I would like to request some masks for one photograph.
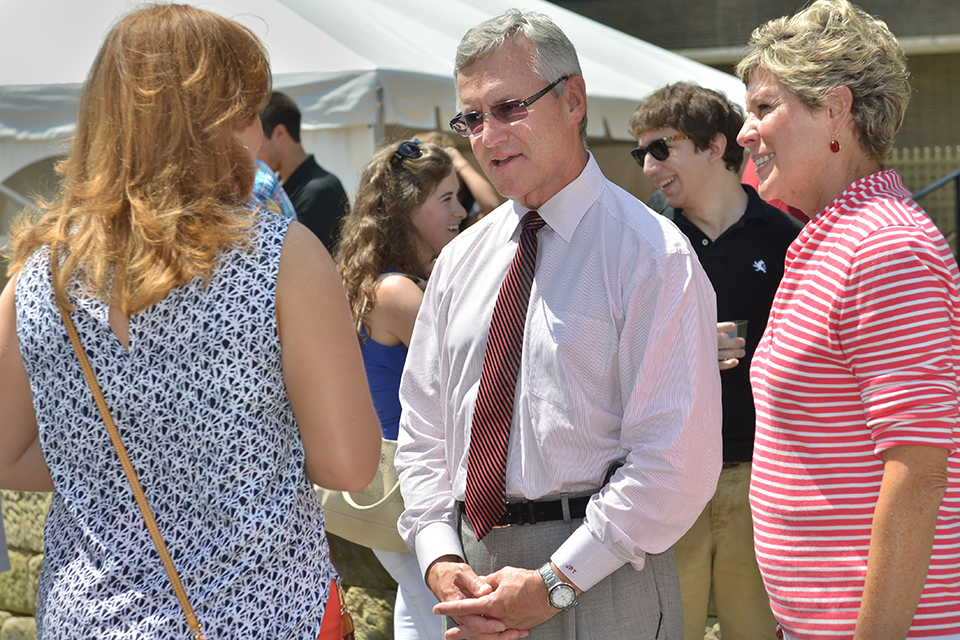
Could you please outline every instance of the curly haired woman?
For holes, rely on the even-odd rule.
[[[400,416],[399,385],[408,347],[431,266],[442,248],[454,238],[466,213],[458,199],[459,182],[450,154],[438,145],[407,141],[378,151],[363,173],[353,208],[341,225],[341,239],[335,257],[352,308],[368,380],[385,439],[397,440]],[[377,557],[399,584],[394,619],[397,640],[431,640],[442,636],[441,618],[431,612],[437,600],[424,583],[415,554],[373,550]]]

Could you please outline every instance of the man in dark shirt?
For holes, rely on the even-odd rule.
[[[692,528],[674,546],[684,608],[686,640],[703,640],[712,581],[722,635],[740,639],[773,638],[777,628],[756,562],[748,497],[755,424],[755,411],[749,377],[749,364],[764,330],[775,292],[783,275],[785,252],[801,228],[800,222],[762,200],[752,187],[741,184],[739,176],[744,151],[735,140],[744,120],[742,109],[718,92],[683,82],[661,88],[642,101],[631,119],[630,130],[640,146],[631,153],[659,189],[662,205],[652,207],[675,222],[692,244],[716,292],[718,317],[718,359],[721,372],[723,421],[723,466],[715,495]],[[731,321],[747,320],[745,340],[737,337]]]
[[[288,95],[274,91],[268,103],[259,113],[264,133],[258,156],[280,175],[283,187],[293,204],[299,220],[317,235],[331,253],[337,238],[339,221],[349,208],[347,196],[338,178],[318,165],[313,156],[305,152],[300,141],[301,114],[295,102]]]

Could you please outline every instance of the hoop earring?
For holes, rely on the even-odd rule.
[[[832,135],[832,140],[830,144],[830,149],[833,153],[837,153],[840,151],[841,147],[840,143],[836,140],[836,135]]]

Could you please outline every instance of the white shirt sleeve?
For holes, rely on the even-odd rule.
[[[626,305],[626,315],[620,341],[619,362],[624,412],[621,429],[621,445],[627,452],[626,463],[588,506],[585,522],[550,558],[580,588],[585,591],[628,561],[639,571],[644,565],[645,554],[665,552],[690,528],[714,493],[722,464],[720,381],[716,359],[715,294],[695,255],[676,253],[663,256],[659,278],[647,280],[643,289],[633,292]]]
[[[425,292],[412,337],[401,383],[400,399],[403,407],[396,459],[406,509],[398,522],[398,528],[408,547],[416,553],[423,575],[435,559],[447,555],[464,556],[457,531],[457,517],[453,486],[454,469],[448,460],[446,440],[444,391],[441,382],[441,371],[433,357],[417,357],[418,353],[439,354],[443,343],[442,327],[438,321],[438,283],[444,280],[443,262],[438,262]]]

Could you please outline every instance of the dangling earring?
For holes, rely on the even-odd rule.
[[[832,135],[832,140],[830,144],[830,150],[834,153],[838,153],[841,148],[840,143],[836,140],[836,135]]]

